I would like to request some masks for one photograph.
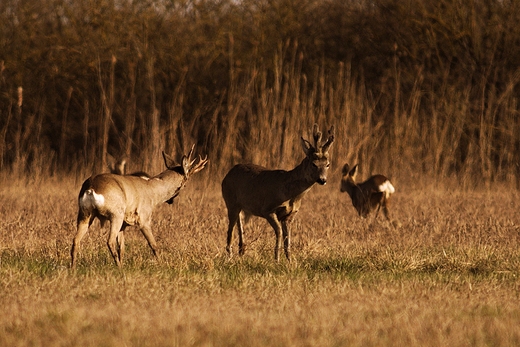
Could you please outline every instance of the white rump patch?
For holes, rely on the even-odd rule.
[[[392,194],[395,192],[395,188],[394,187],[389,180],[386,180],[384,183],[379,186],[379,191],[384,192],[386,198],[389,198],[391,194]]]
[[[103,206],[105,201],[104,195],[98,194],[92,189],[87,189],[79,200],[81,207],[89,209],[93,208],[97,208]]]

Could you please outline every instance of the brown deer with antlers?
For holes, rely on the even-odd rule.
[[[327,181],[327,172],[330,166],[329,157],[329,149],[334,140],[334,128],[330,127],[328,140],[321,145],[322,134],[315,123],[313,130],[313,144],[301,137],[302,148],[306,156],[300,164],[290,171],[280,170],[269,170],[261,166],[250,164],[239,164],[233,167],[224,178],[222,184],[222,193],[228,212],[229,223],[227,234],[227,251],[231,256],[231,246],[234,226],[238,224],[239,248],[239,254],[243,256],[245,249],[241,212],[247,217],[252,215],[265,218],[274,229],[276,240],[274,254],[275,260],[279,262],[279,255],[283,236],[284,250],[286,257],[290,262],[290,232],[288,224],[300,207],[302,198],[316,182],[323,186]]]
[[[71,267],[75,266],[80,243],[95,218],[99,219],[102,223],[106,220],[110,220],[110,230],[107,243],[110,252],[117,266],[122,266],[124,251],[124,231],[127,225],[137,225],[145,237],[154,255],[157,256],[157,245],[151,230],[151,218],[153,210],[157,205],[163,202],[171,203],[192,175],[202,170],[208,162],[207,158],[191,159],[194,145],[187,156],[183,156],[181,165],[176,164],[173,158],[163,152],[163,156],[167,170],[149,179],[129,175],[125,176],[107,173],[88,178],[82,185],[78,199],[79,208],[77,220],[77,232],[71,248]]]

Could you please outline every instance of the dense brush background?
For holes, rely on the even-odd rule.
[[[0,346],[520,346],[520,201],[520,119],[517,108],[520,95],[520,2],[511,0],[148,0],[0,0],[0,320]],[[130,171],[143,170],[154,174],[163,170],[162,149],[180,158],[192,145],[210,160],[209,166],[192,177],[173,205],[161,204],[154,213],[152,229],[159,246],[160,260],[154,259],[141,233],[128,227],[124,268],[116,269],[106,247],[107,230],[95,222],[83,242],[76,271],[69,270],[71,242],[76,231],[77,195],[84,179],[94,173],[108,171],[109,156],[128,159]],[[272,168],[291,169],[304,158],[299,136],[309,139],[314,122],[325,132],[333,124],[336,130],[327,185],[311,188],[291,226],[293,263],[273,261],[274,234],[266,221],[254,217],[246,227],[246,255],[230,257],[225,252],[227,216],[219,185],[225,173],[237,162],[252,162]],[[389,207],[395,223],[358,217],[347,195],[338,192],[343,163],[359,163],[362,179],[373,173],[387,174],[397,188]]]
[[[518,109],[520,74],[520,4],[514,1],[400,0],[355,1],[335,0],[225,0],[175,1],[77,0],[45,0],[40,1],[8,0],[0,2],[0,169],[34,177],[68,173],[85,174],[106,169],[106,155],[130,158],[135,168],[156,172],[162,169],[160,150],[181,154],[194,142],[199,152],[208,153],[214,172],[223,173],[236,161],[254,161],[263,165],[289,168],[302,156],[298,138],[318,122],[322,128],[334,124],[338,133],[333,158],[338,169],[343,161],[360,161],[362,172],[384,171],[403,180],[420,177],[453,178],[468,186],[499,181],[518,185],[520,153],[520,119]]]

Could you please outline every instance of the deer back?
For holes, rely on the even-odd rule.
[[[142,179],[134,176],[124,176],[106,173],[95,176],[86,181],[80,193],[79,200],[80,207],[87,210],[95,211],[100,215],[108,218],[112,215],[124,213],[126,214],[130,211],[137,211],[138,209],[151,210],[155,204],[153,190],[149,186],[148,181]]]
[[[321,135],[316,124],[313,130],[314,145],[302,137],[301,143],[306,156],[300,164],[292,170],[270,170],[262,166],[251,164],[239,164],[234,166],[225,177],[222,183],[222,193],[228,208],[243,210],[255,215],[263,216],[279,208],[281,215],[287,215],[298,210],[301,197],[316,183],[325,184],[327,180],[327,171],[330,165],[328,150],[334,139],[333,126],[329,131],[329,139],[321,145]]]
[[[149,179],[144,179],[138,176],[110,174],[101,174],[88,179],[83,185],[79,197],[80,208],[95,210],[101,215],[107,217],[114,214],[124,213],[144,214],[148,215],[158,203],[170,201],[177,196],[191,175],[203,169],[207,163],[207,159],[203,159],[199,156],[198,160],[191,160],[192,148],[189,155],[183,157],[183,165],[176,164],[172,157],[163,152],[163,156],[167,169],[159,174]]]

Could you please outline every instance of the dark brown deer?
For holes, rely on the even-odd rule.
[[[340,191],[343,192],[347,192],[351,199],[354,207],[362,218],[366,218],[369,214],[369,213],[377,208],[376,219],[379,211],[382,207],[385,216],[390,222],[390,218],[388,208],[388,201],[391,195],[395,192],[395,188],[387,177],[379,174],[372,176],[362,183],[356,183],[356,178],[358,171],[358,165],[355,165],[351,170],[348,164],[345,164],[342,170],[343,178],[342,176]]]
[[[327,172],[329,168],[329,149],[334,140],[333,127],[329,129],[329,136],[325,144],[321,144],[322,133],[318,130],[318,126],[314,124],[313,133],[314,145],[301,137],[301,142],[303,150],[306,156],[300,164],[290,171],[280,170],[269,170],[261,166],[250,164],[239,164],[233,167],[224,178],[222,184],[222,193],[228,212],[229,223],[227,233],[227,251],[231,256],[231,246],[234,226],[238,224],[239,248],[239,254],[243,256],[245,249],[241,212],[247,217],[252,215],[265,218],[275,231],[276,241],[274,253],[275,260],[279,262],[279,254],[283,235],[284,249],[286,257],[290,262],[290,233],[288,224],[300,207],[302,198],[316,182],[323,186],[327,181]]]

